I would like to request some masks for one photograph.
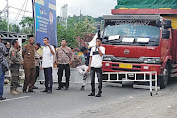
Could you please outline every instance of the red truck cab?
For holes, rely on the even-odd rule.
[[[102,36],[103,40],[103,45],[106,49],[106,53],[103,59],[103,66],[102,68],[104,72],[139,72],[156,71],[158,75],[158,80],[160,88],[164,88],[168,85],[168,80],[172,77],[176,77],[177,69],[176,63],[177,55],[177,48],[176,50],[177,42],[177,29],[176,31],[177,9],[113,9],[112,12],[113,15],[107,15],[103,16],[104,18],[104,28]]]

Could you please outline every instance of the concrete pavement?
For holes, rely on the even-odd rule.
[[[58,84],[54,84],[53,92],[54,93],[50,94],[39,92],[44,89],[44,85],[37,84],[38,88],[40,89],[34,91],[36,91],[36,93],[32,93],[22,94],[18,96],[13,96],[8,94],[9,90],[9,85],[5,85],[5,91],[4,95],[7,99],[6,101],[0,102],[0,118],[88,118],[98,118],[102,117],[102,113],[105,117],[105,113],[111,117],[120,118],[124,118],[124,116],[120,117],[116,116],[110,116],[116,114],[107,111],[113,111],[116,109],[114,108],[120,109],[124,109],[129,108],[127,107],[132,107],[137,110],[138,105],[135,105],[139,103],[137,101],[132,103],[131,101],[130,106],[128,105],[125,107],[124,104],[130,103],[126,101],[128,101],[132,99],[134,100],[138,100],[139,98],[152,100],[150,99],[156,98],[160,99],[161,94],[165,94],[174,87],[176,91],[177,90],[176,85],[177,87],[177,81],[175,80],[165,89],[160,91],[158,96],[155,95],[151,97],[149,93],[149,90],[135,89],[128,85],[122,88],[116,87],[107,86],[103,85],[103,96],[100,98],[93,97],[89,97],[87,96],[90,92],[90,85],[88,84],[85,91],[81,91],[79,90],[81,86],[80,84],[71,84],[71,85],[68,91],[64,90],[58,91],[56,89]],[[109,108],[111,107],[109,106],[114,106],[114,104],[117,104],[117,106]],[[132,116],[136,116],[132,112]],[[129,118],[134,118],[130,116]]]

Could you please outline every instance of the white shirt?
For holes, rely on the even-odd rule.
[[[102,66],[102,64],[103,56],[100,56],[98,52],[98,48],[95,47],[97,46],[93,47],[92,48],[90,54],[91,58],[92,56],[91,67],[97,68],[101,68]],[[103,55],[105,54],[105,48],[101,46],[99,48]]]
[[[44,46],[43,51],[43,55],[42,64],[42,68],[47,68],[52,67],[53,69],[54,57],[51,52],[49,47],[48,46]],[[51,49],[55,52],[54,47],[50,45]]]

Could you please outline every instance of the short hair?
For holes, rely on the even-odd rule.
[[[36,43],[36,45],[40,48],[41,48],[41,44],[40,43]]]
[[[14,41],[13,39],[11,43],[12,45],[13,47],[17,42],[17,40],[15,38]]]
[[[88,49],[85,47],[81,47],[80,50],[82,52],[86,51]]]
[[[74,48],[74,51],[78,51],[79,53],[79,49],[78,48]]]
[[[32,35],[28,35],[28,38],[35,37]]]
[[[49,38],[47,37],[42,38],[45,39],[49,40]]]
[[[98,37],[97,39],[96,37],[96,40],[100,40],[102,43],[102,38]]]

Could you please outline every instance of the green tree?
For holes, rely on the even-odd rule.
[[[60,46],[61,40],[64,39],[67,41],[68,46],[73,48],[77,46],[76,38],[74,29],[73,24],[74,24],[73,21],[69,21],[68,24],[69,24],[67,28],[62,26],[63,25],[59,24],[57,26],[57,35],[58,39],[57,37],[58,41],[58,46]]]
[[[6,20],[5,20],[0,17],[0,31],[7,31],[8,30],[7,25],[8,24]]]
[[[19,25],[14,24],[10,24],[9,26],[9,30],[10,32],[14,32],[19,33],[20,32],[20,28]]]
[[[19,24],[20,26],[21,24],[22,28],[21,32],[23,33],[30,34],[34,34],[33,27],[34,26],[33,23],[34,25],[33,18],[31,17],[23,17],[23,18]]]
[[[80,18],[81,18],[81,17],[74,15],[73,17],[69,17],[68,19],[68,23],[67,28],[62,26],[61,24],[63,23],[58,24],[57,29],[58,40],[58,44],[60,47],[60,43],[63,37],[67,42],[68,44],[68,46],[73,47],[77,47],[78,45],[77,39],[76,41],[77,36],[81,37],[81,38],[88,33],[94,33],[96,32],[96,28],[94,24],[95,22],[95,20],[90,16],[82,16],[82,20],[78,19]]]

